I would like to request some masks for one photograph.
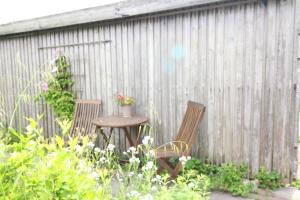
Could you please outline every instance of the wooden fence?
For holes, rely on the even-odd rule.
[[[8,113],[7,120],[12,115],[17,97],[22,97],[20,109],[14,122],[15,127],[26,123],[23,116],[33,116],[39,113],[46,113],[42,123],[48,136],[52,136],[56,131],[54,117],[47,105],[34,103],[30,97],[37,95],[42,72],[51,70],[47,64],[53,58],[55,49],[60,48],[70,59],[78,98],[89,99],[101,99],[103,103],[103,115],[117,114],[118,110],[113,97],[120,92],[137,97],[136,113],[148,116],[155,130],[155,138],[158,145],[173,138],[181,122],[188,99],[200,102],[208,107],[200,127],[200,133],[193,152],[198,158],[211,160],[217,163],[229,162],[248,163],[252,171],[257,171],[260,166],[265,166],[269,169],[278,169],[288,178],[293,176],[296,170],[298,139],[297,132],[298,128],[299,94],[297,98],[297,73],[299,65],[296,58],[297,35],[296,0],[273,0],[265,6],[260,2],[251,2],[245,1],[241,3],[195,8],[173,12],[169,12],[107,22],[102,22],[23,34],[0,37],[0,69],[1,76],[0,91],[3,97],[4,111]],[[123,150],[126,146],[125,137],[121,132],[114,134],[113,141]],[[29,82],[29,87],[23,92]]]

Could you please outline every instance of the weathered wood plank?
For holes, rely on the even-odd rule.
[[[158,0],[153,1],[143,0],[137,1],[127,1],[109,5],[75,11],[44,17],[12,23],[6,24],[0,26],[0,35],[4,35],[8,34],[24,32],[48,29],[79,24],[115,19],[119,19],[124,17],[140,15],[169,10],[172,10],[180,8],[211,4],[219,2],[226,1],[227,0],[184,0],[186,1],[178,0],[172,0],[171,2],[167,2]]]

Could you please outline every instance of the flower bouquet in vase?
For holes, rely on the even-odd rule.
[[[123,95],[119,94],[117,97],[117,101],[116,99],[118,105],[120,106],[121,114],[122,117],[132,117],[133,113],[132,112],[132,106],[135,102],[135,99],[132,97],[127,97]]]

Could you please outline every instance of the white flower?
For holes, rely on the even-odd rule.
[[[97,180],[99,179],[99,177],[98,173],[94,172],[90,175],[93,175],[91,176]]]
[[[105,157],[101,157],[100,160],[101,163],[103,163],[107,160],[106,159]]]
[[[128,193],[127,194],[128,197],[137,197],[141,194],[139,192],[134,190],[135,191],[131,191]]]
[[[54,67],[51,71],[52,74],[55,74],[57,71],[58,70],[57,67]]]
[[[134,172],[130,172],[129,175],[129,177],[132,177],[134,174]]]
[[[187,160],[186,156],[181,156],[179,159],[180,162],[184,165]]]
[[[88,147],[92,149],[94,146],[95,146],[93,142],[89,142],[88,145]]]
[[[186,161],[190,160],[192,158],[190,156],[186,157],[187,156],[181,156],[179,159],[179,161],[183,164],[181,165],[185,165]]]
[[[145,145],[149,145],[153,143],[153,138],[152,138],[149,136],[145,136],[143,140],[142,141],[143,144]]]
[[[80,152],[82,151],[82,146],[78,145],[75,145],[75,151]]]
[[[194,189],[195,184],[191,182],[188,184],[188,187],[192,189],[193,187]]]
[[[130,153],[130,151],[132,155],[137,154],[138,154],[138,152],[136,148],[132,146],[132,147],[129,148],[127,152]]]
[[[100,148],[97,147],[93,150],[97,153],[100,153],[101,152]]]
[[[150,170],[155,167],[153,161],[148,161],[147,163],[143,168],[143,170]]]
[[[126,157],[127,153],[128,152],[123,152],[123,156],[124,154]]]
[[[131,164],[137,163],[141,163],[140,162],[139,158],[137,158],[133,156],[133,157],[130,158],[129,161]]]
[[[101,154],[105,154],[106,151],[105,150],[101,150],[100,152]]]
[[[161,176],[159,175],[155,175],[157,176],[150,181],[154,182],[158,182],[161,181]]]
[[[90,173],[94,170],[90,167],[87,167],[86,170],[87,173]]]
[[[149,153],[145,154],[149,157],[153,157],[151,158],[155,157],[155,151],[154,150],[150,150]]]
[[[110,143],[107,147],[108,150],[110,151],[114,151],[115,147],[115,145],[111,144]]]
[[[139,173],[138,176],[141,180],[143,178],[143,174]]]
[[[152,195],[148,194],[144,196],[140,199],[143,200],[153,200],[153,199]]]
[[[117,172],[116,176],[119,182],[122,182],[123,180],[120,176],[119,172],[118,174]]]
[[[55,158],[57,155],[57,153],[55,152],[51,152],[49,155],[50,157]]]
[[[80,160],[79,163],[79,168],[81,168],[81,169],[85,167],[85,163],[84,160]]]
[[[136,148],[132,146],[132,147],[129,148],[129,151],[134,152],[136,151]]]

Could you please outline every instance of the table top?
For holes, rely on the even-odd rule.
[[[148,120],[148,118],[143,116],[123,117],[119,116],[102,116],[92,121],[93,124],[100,127],[110,127],[115,128],[130,127],[137,126],[147,122]]]

